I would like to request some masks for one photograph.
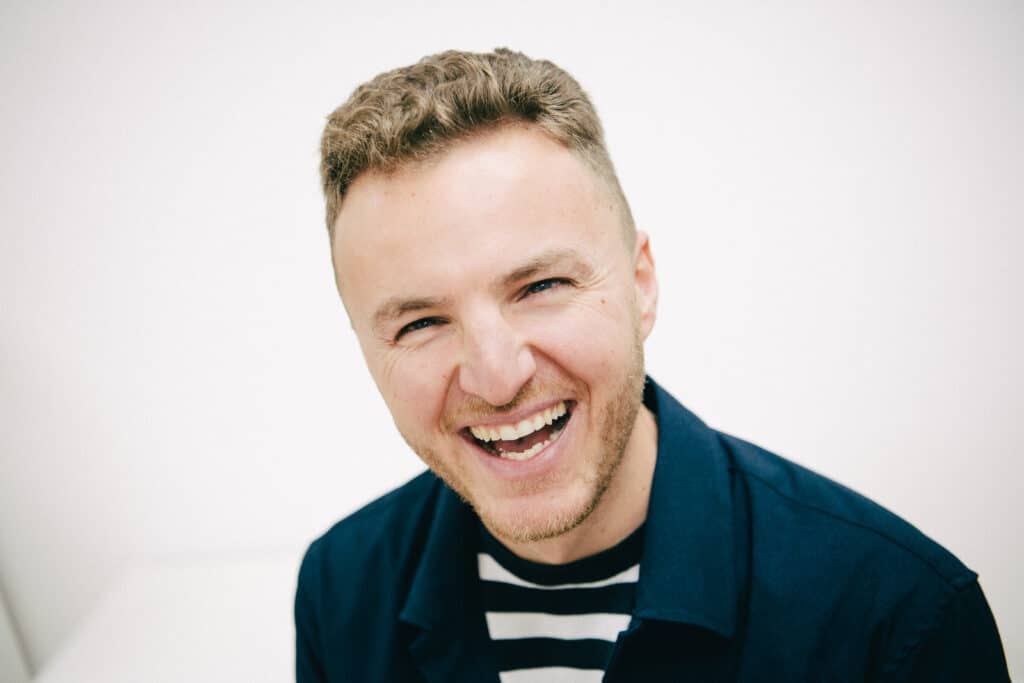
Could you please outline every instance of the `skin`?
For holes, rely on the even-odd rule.
[[[332,248],[338,287],[371,373],[403,437],[428,466],[474,507],[489,530],[519,556],[547,563],[566,563],[608,548],[629,535],[645,519],[656,453],[656,421],[641,404],[643,373],[642,345],[654,323],[658,290],[648,236],[624,230],[613,195],[577,156],[536,128],[512,124],[456,143],[438,158],[388,174],[364,173],[350,186],[336,223]],[[571,415],[559,437],[528,461],[516,462],[490,455],[467,437],[467,426],[510,423],[565,400]]]

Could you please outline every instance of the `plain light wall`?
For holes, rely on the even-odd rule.
[[[0,5],[0,238],[0,583],[33,670],[53,654],[103,591],[142,559],[302,547],[329,524],[422,468],[398,437],[370,380],[333,288],[316,171],[318,138],[325,117],[361,80],[444,48],[487,49],[504,45],[556,61],[578,77],[596,101],[620,176],[640,226],[651,233],[662,286],[659,320],[647,348],[649,371],[710,424],[763,445],[863,492],[916,524],[978,571],[1002,632],[1012,670],[1024,675],[1024,599],[1018,586],[1021,562],[1022,310],[1024,58],[1024,9],[1019,2],[765,3],[562,2],[353,2],[33,3],[17,0]]]
[[[1,591],[0,594],[0,681],[7,683],[26,683],[29,679],[28,669],[25,661],[20,642],[7,609],[6,602]]]

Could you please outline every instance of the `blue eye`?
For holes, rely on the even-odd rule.
[[[397,341],[405,335],[409,333],[432,326],[445,323],[444,319],[436,317],[428,317],[415,320],[405,325],[399,330],[395,336],[395,341]]]
[[[565,285],[573,284],[567,278],[548,278],[528,285],[523,291],[523,297],[538,293]]]

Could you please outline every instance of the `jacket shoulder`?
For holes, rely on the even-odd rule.
[[[316,578],[321,587],[327,588],[331,585],[359,586],[365,588],[368,580],[381,579],[385,576],[395,580],[396,574],[422,546],[433,510],[444,485],[428,470],[400,487],[378,498],[339,521],[310,544],[304,557],[300,574],[300,584],[307,578]]]
[[[882,563],[898,560],[896,565],[910,572],[915,570],[929,575],[950,589],[957,590],[976,580],[976,575],[947,550],[906,521],[868,498],[826,477],[753,444],[723,433],[716,433],[731,458],[731,466],[748,484],[752,505],[763,511],[770,510],[792,522],[801,533],[828,534],[827,539],[809,535],[804,541],[825,543],[842,549],[842,554],[860,553],[861,558],[874,558]]]
[[[296,635],[296,669],[298,681],[347,680],[406,680],[410,675],[405,642],[398,616],[408,592],[444,486],[433,474],[426,472],[401,487],[377,499],[338,522],[308,546],[300,568],[294,608]],[[348,656],[354,652],[361,653],[359,657]]]
[[[780,617],[787,620],[789,635],[804,629],[803,642],[813,644],[799,659],[816,671],[811,680],[831,679],[836,670],[873,680],[1007,680],[999,634],[975,574],[948,551],[906,521],[854,491],[757,446],[724,434],[717,434],[730,462],[735,498],[740,490],[748,503],[751,588],[749,619],[751,630],[765,635],[779,631]],[[838,639],[818,639],[820,633],[841,634]]]

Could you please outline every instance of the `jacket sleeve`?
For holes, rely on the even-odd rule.
[[[321,604],[321,575],[318,543],[314,542],[307,551],[300,568],[294,608],[294,614],[296,637],[296,683],[326,683],[327,679],[323,664],[319,634],[319,616]]]
[[[910,646],[903,669],[906,675],[897,679],[914,683],[938,683],[968,681],[980,683],[1005,682],[1010,680],[1000,637],[991,610],[977,581],[972,581],[956,593],[946,607],[937,623],[923,634],[920,641]]]

